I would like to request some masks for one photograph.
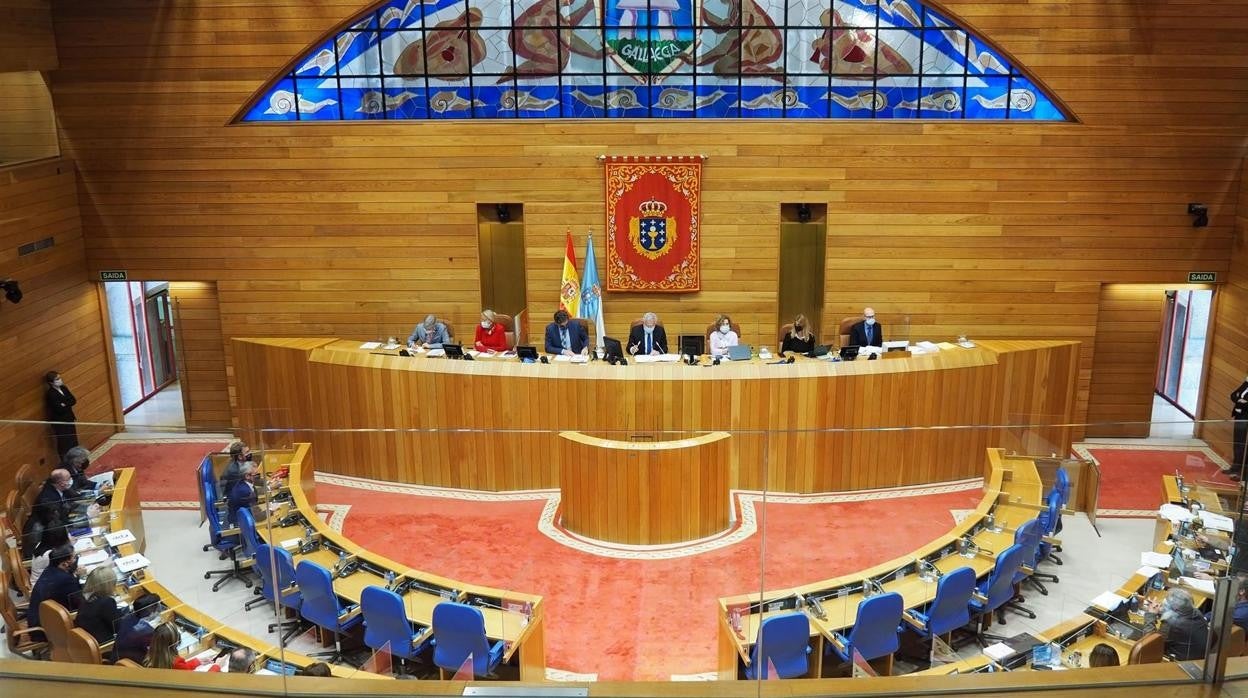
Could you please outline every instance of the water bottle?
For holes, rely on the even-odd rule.
[[[987,515],[986,520],[987,529],[991,531],[996,531],[995,518],[994,512],[990,510]]]
[[[346,564],[347,556],[345,551],[340,551],[337,564],[335,570],[337,573],[341,574],[345,568]]]
[[[395,573],[391,570],[388,570],[386,574],[386,590],[393,590],[396,577]]]

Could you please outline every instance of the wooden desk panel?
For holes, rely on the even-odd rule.
[[[731,432],[730,485],[735,488],[789,492],[818,492],[908,485],[973,477],[982,472],[981,453],[990,446],[1031,453],[1068,452],[1069,428],[1019,426],[1034,421],[1042,425],[1071,422],[1080,344],[1055,341],[993,341],[899,360],[838,363],[810,360],[779,366],[756,361],[701,368],[681,364],[609,365],[527,364],[491,358],[468,362],[374,354],[347,340],[235,339],[234,344],[241,423],[245,429],[290,426],[285,438],[313,443],[321,471],[400,482],[493,491],[558,487],[557,432],[567,430],[626,438],[643,433],[662,441],[716,431]],[[908,426],[945,428],[900,431]]]

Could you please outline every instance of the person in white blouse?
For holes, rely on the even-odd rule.
[[[739,337],[731,328],[731,323],[730,318],[726,315],[720,315],[717,321],[717,327],[715,331],[711,333],[710,340],[710,352],[712,356],[717,357],[727,356],[728,351],[728,347],[735,346],[739,344]]]

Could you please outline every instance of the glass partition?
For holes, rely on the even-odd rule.
[[[966,673],[1072,669],[1161,658],[1197,662],[1193,682],[1211,648],[1239,657],[1244,637],[1218,605],[1238,592],[1235,531],[1242,531],[1242,487],[1221,471],[1233,444],[1211,441],[1102,440],[1061,442],[1083,428],[1046,414],[1011,417],[1008,424],[708,431],[646,429],[643,417],[614,429],[311,429],[277,407],[239,412],[247,427],[204,434],[131,438],[112,425],[80,423],[78,433],[92,458],[63,490],[49,424],[5,422],[3,429],[46,452],[4,468],[5,580],[28,602],[31,576],[74,569],[86,584],[65,601],[85,629],[108,596],[117,604],[100,633],[102,658],[274,675],[291,694],[310,690],[295,674],[323,669],[357,692],[364,681],[413,680],[407,693],[435,692],[438,680],[588,686],[614,681],[613,694],[662,695],[671,681],[759,682],[794,677],[825,678],[828,692],[895,690],[887,676],[925,676],[934,690],[955,690]],[[938,462],[961,463],[959,449],[977,448],[975,472],[913,470],[938,449]],[[77,563],[52,559],[67,532]],[[1201,422],[1205,433],[1231,433],[1227,422]],[[900,445],[899,460],[876,460],[890,445]],[[1124,668],[1111,680],[1131,682],[1142,676]],[[152,651],[155,636],[170,643],[171,652]],[[1088,686],[1110,680],[1089,672]]]

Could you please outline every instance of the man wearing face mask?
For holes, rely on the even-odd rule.
[[[729,347],[738,345],[739,338],[736,332],[732,330],[730,316],[720,315],[716,322],[716,330],[710,334],[710,352],[712,356],[717,357],[727,356]]]
[[[76,405],[76,398],[65,384],[58,371],[49,371],[45,376],[46,387],[45,400],[48,421],[53,423],[51,427],[53,432],[58,456],[63,458],[68,450],[79,445],[76,429],[76,416],[72,408]]]
[[[1240,479],[1244,476],[1246,442],[1248,438],[1248,376],[1237,389],[1231,393],[1231,415],[1234,420],[1233,443],[1233,459],[1227,474],[1233,479]]]
[[[143,593],[134,602],[132,612],[123,617],[120,622],[114,646],[114,652],[118,658],[127,658],[140,663],[144,661],[148,654],[155,628],[161,624],[160,608],[161,600],[157,594]]]
[[[32,510],[32,517],[36,518],[45,529],[61,526],[70,526],[86,515],[86,510],[93,498],[83,499],[78,492],[73,489],[71,476],[68,470],[59,468],[52,471],[38,495]]]
[[[569,313],[561,309],[554,314],[553,322],[546,327],[545,336],[545,352],[549,354],[571,356],[588,353],[589,344],[588,334],[583,324],[571,322]]]
[[[484,309],[481,314],[481,320],[475,331],[474,346],[477,351],[493,353],[504,352],[509,348],[507,344],[505,328],[496,321],[496,313],[490,309]]]
[[[658,355],[667,353],[667,339],[664,328],[658,324],[657,315],[652,312],[648,312],[643,315],[641,324],[631,328],[628,340],[628,353],[635,355]]]
[[[853,325],[849,332],[849,346],[869,346],[882,347],[883,341],[883,329],[881,324],[876,321],[875,312],[872,308],[868,307],[863,309],[863,320]]]
[[[1169,590],[1163,602],[1159,604],[1150,600],[1145,605],[1146,613],[1159,614],[1161,622],[1160,630],[1165,636],[1164,652],[1178,660],[1190,660],[1204,657],[1207,639],[1208,623],[1195,607],[1192,596],[1186,590],[1176,587]]]
[[[242,477],[242,467],[253,462],[253,455],[250,448],[243,441],[236,441],[229,446],[230,461],[220,479],[218,490],[220,496],[227,496],[233,487]]]
[[[408,347],[413,349],[419,346],[423,346],[428,349],[439,348],[444,344],[453,343],[445,324],[437,320],[435,315],[431,314],[426,317],[422,323],[414,328],[407,341]]]
[[[45,600],[54,600],[71,612],[77,609],[82,599],[81,586],[76,575],[78,556],[71,544],[66,544],[53,551],[50,557],[50,566],[40,577],[38,582],[31,591],[30,602],[27,613],[28,624],[31,628],[39,626],[39,606]]]

